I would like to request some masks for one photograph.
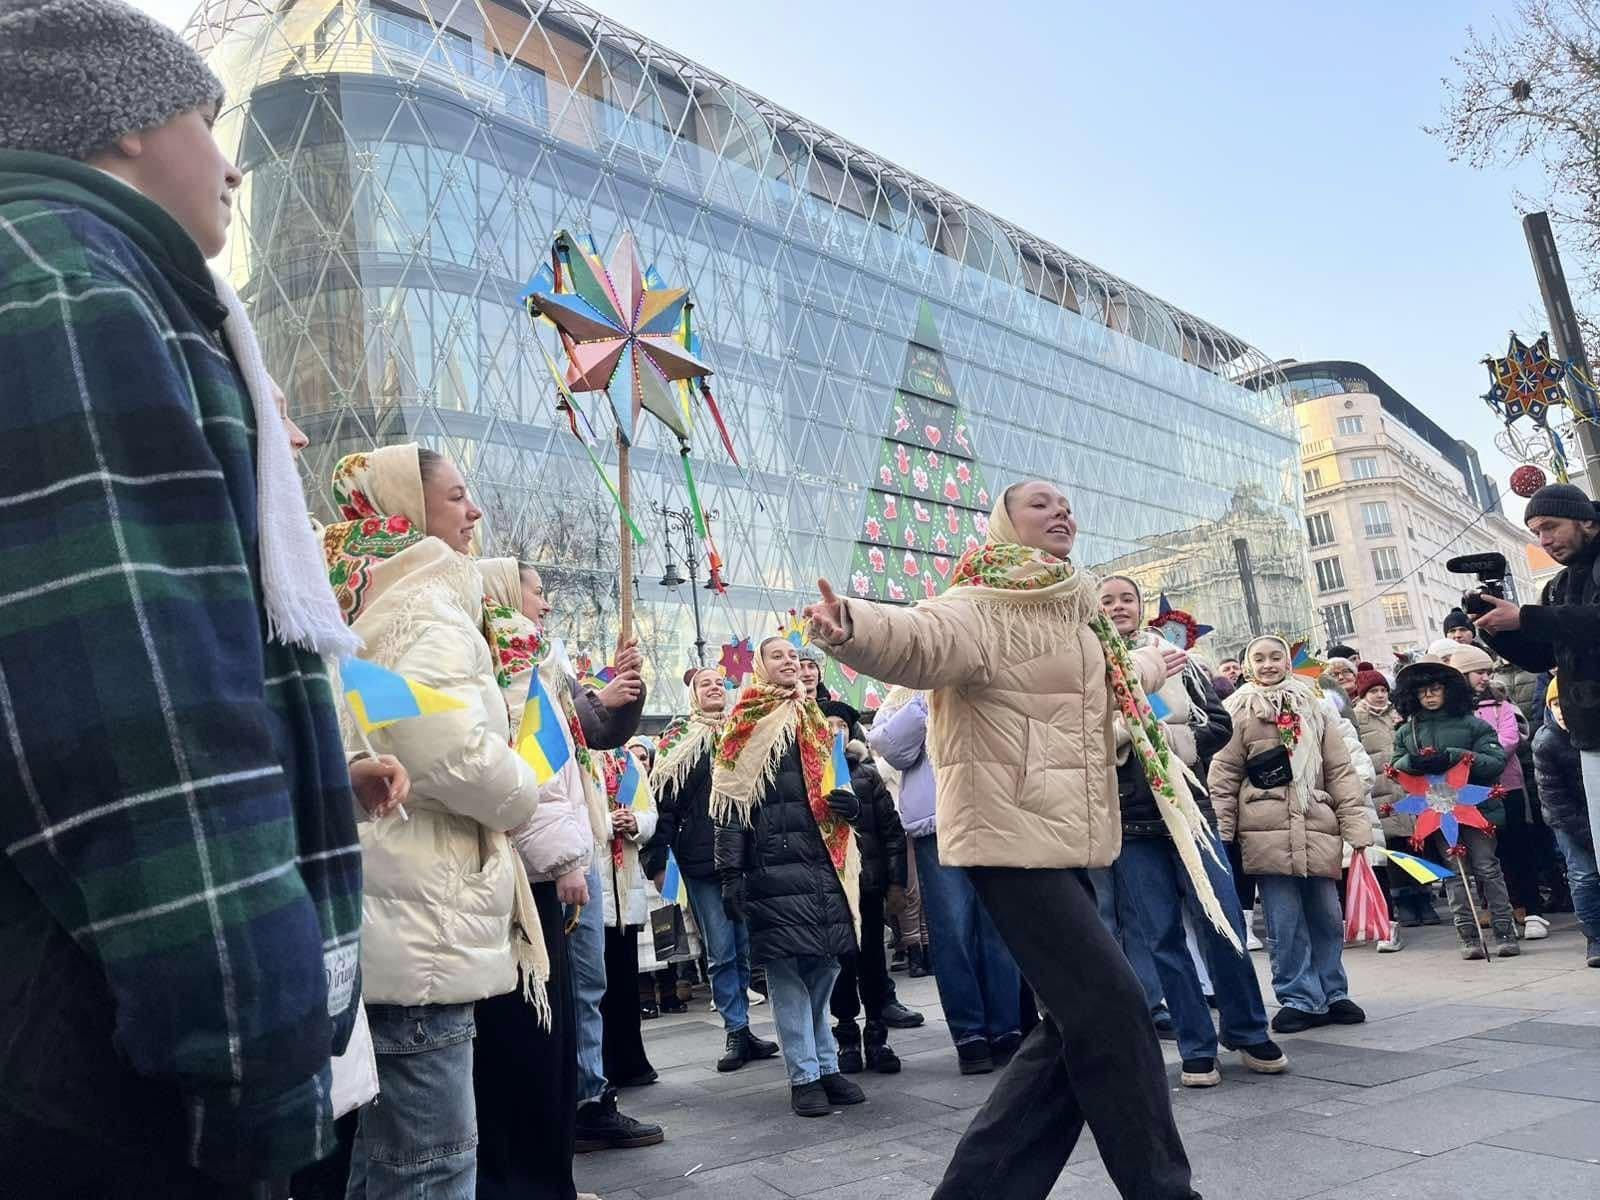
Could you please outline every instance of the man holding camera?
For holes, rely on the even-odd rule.
[[[1545,551],[1565,569],[1544,587],[1539,605],[1520,606],[1486,593],[1475,599],[1475,624],[1498,654],[1532,672],[1555,670],[1562,709],[1573,746],[1580,751],[1585,789],[1592,801],[1600,796],[1600,508],[1572,484],[1550,484],[1538,490],[1525,507],[1524,520]],[[1590,802],[1589,815],[1597,840],[1600,844],[1600,804]]]

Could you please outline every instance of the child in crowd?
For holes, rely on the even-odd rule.
[[[1416,775],[1442,775],[1467,756],[1471,759],[1469,782],[1491,787],[1497,786],[1506,768],[1507,755],[1496,729],[1474,715],[1477,699],[1465,675],[1449,664],[1422,660],[1401,670],[1396,678],[1395,701],[1403,723],[1396,730],[1394,769]],[[1463,825],[1458,834],[1467,873],[1477,879],[1491,913],[1498,957],[1512,957],[1520,953],[1512,911],[1492,832]],[[1466,890],[1458,877],[1446,885],[1464,959],[1482,959],[1486,955]],[[1477,807],[1492,827],[1505,820],[1504,803],[1494,794]],[[1444,853],[1444,836],[1436,833],[1432,853],[1436,857]],[[1471,648],[1456,646],[1457,656]]]
[[[1254,639],[1245,650],[1247,681],[1224,703],[1233,720],[1233,735],[1212,761],[1208,782],[1222,840],[1240,842],[1244,870],[1256,878],[1266,916],[1274,989],[1281,1007],[1271,1026],[1276,1032],[1297,1032],[1332,1023],[1355,1024],[1365,1020],[1364,1011],[1349,998],[1347,977],[1342,964],[1343,926],[1339,890],[1343,844],[1364,850],[1373,840],[1364,791],[1338,726],[1320,702],[1312,683],[1290,673],[1290,648],[1282,638],[1267,636]]]

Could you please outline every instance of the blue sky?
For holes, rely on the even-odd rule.
[[[1496,424],[1479,398],[1488,385],[1481,357],[1503,351],[1508,328],[1537,333],[1543,321],[1513,192],[1539,193],[1542,181],[1533,170],[1480,172],[1448,161],[1439,143],[1421,130],[1440,114],[1441,82],[1469,24],[1487,25],[1509,8],[1509,0],[1417,0],[1404,4],[1354,0],[1343,5],[1009,0],[979,6],[948,0],[812,0],[804,5],[742,0],[598,0],[600,10],[720,73],[1256,344],[1273,357],[1362,360],[1453,434],[1475,443],[1503,490],[1511,465],[1492,449]],[[165,19],[180,25],[193,6],[188,0],[138,0]]]

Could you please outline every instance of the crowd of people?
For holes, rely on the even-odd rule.
[[[1224,1050],[1255,1074],[1281,1075],[1291,1057],[1271,1036],[1366,1020],[1346,975],[1341,879],[1370,860],[1399,927],[1439,922],[1431,892],[1385,866],[1376,849],[1405,845],[1462,866],[1446,896],[1464,957],[1512,956],[1550,932],[1546,912],[1565,887],[1600,967],[1600,890],[1589,788],[1600,788],[1600,512],[1576,487],[1547,486],[1528,503],[1527,525],[1564,569],[1534,605],[1483,597],[1433,652],[1387,675],[1338,646],[1321,681],[1298,676],[1283,638],[1259,636],[1215,670],[1145,627],[1139,584],[1074,567],[1077,522],[1067,495],[1047,480],[1007,487],[942,595],[909,608],[838,597],[825,579],[804,615],[807,638],[761,641],[747,685],[691,671],[686,712],[655,739],[640,737],[647,667],[636,643],[620,641],[603,685],[576,670],[535,567],[478,553],[480,512],[457,463],[416,443],[345,455],[329,482],[337,523],[314,529],[293,458],[304,448],[237,295],[204,266],[223,246],[240,175],[210,137],[223,89],[192,48],[118,0],[0,0],[0,418],[7,432],[0,676],[6,1037],[0,1040],[0,1172],[34,1196],[576,1198],[575,1155],[657,1145],[671,1132],[623,1113],[620,1093],[655,1082],[642,1022],[684,1002],[676,962],[700,956],[726,1039],[719,1074],[781,1056],[795,1115],[816,1118],[865,1101],[857,1076],[902,1071],[890,1034],[926,1019],[898,999],[889,942],[912,973],[932,971],[960,1073],[1001,1073],[934,1193],[942,1200],[1046,1197],[1087,1125],[1122,1196],[1196,1198],[1159,1041],[1176,1040],[1182,1087],[1218,1087]],[[1487,787],[1481,823],[1416,845],[1396,777],[1452,773]],[[376,719],[342,696],[355,660],[390,672],[426,702],[414,719]],[[832,698],[821,680],[825,656],[893,688],[874,714]],[[565,750],[540,765],[518,742],[531,704]],[[678,921],[658,962],[653,918],[682,896]],[[1250,951],[1265,948],[1277,1011],[1271,1020]],[[770,1004],[776,1043],[750,1027],[756,1003]],[[69,77],[95,104],[49,102]]]

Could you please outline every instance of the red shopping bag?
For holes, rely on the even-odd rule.
[[[1355,850],[1351,857],[1345,902],[1345,925],[1344,934],[1346,942],[1384,941],[1392,938],[1393,932],[1388,910],[1387,899],[1363,850]]]

